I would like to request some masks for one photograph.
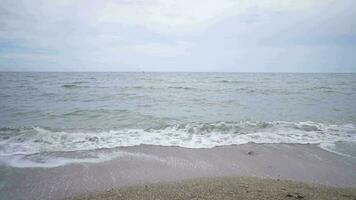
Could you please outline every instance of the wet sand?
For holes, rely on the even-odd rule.
[[[146,145],[115,149],[121,152],[122,156],[110,161],[95,164],[91,163],[75,164],[52,168],[31,168],[17,169],[5,167],[0,168],[1,185],[0,190],[0,196],[5,199],[60,199],[80,196],[82,198],[90,197],[95,194],[115,188],[156,183],[161,183],[165,187],[172,187],[171,191],[175,191],[174,187],[188,187],[183,184],[174,185],[166,184],[171,182],[208,177],[234,177],[239,176],[260,177],[284,180],[290,180],[321,184],[336,187],[349,187],[356,188],[356,164],[355,160],[337,155],[323,150],[314,145],[268,144],[247,144],[219,147],[208,149],[193,149],[174,147],[150,146]],[[217,183],[224,185],[224,179],[217,179],[217,181],[210,181],[203,183],[212,189],[212,194],[219,190]],[[233,178],[232,181],[237,180],[235,189],[246,180],[256,181],[256,179],[248,179]],[[277,186],[272,191],[277,188],[281,189],[284,182],[275,182]],[[252,187],[268,188],[264,182],[257,181],[263,185]],[[319,187],[308,191],[319,191]],[[192,189],[189,194],[196,193]],[[200,194],[205,194],[203,189]],[[295,188],[292,184],[289,188]],[[114,192],[113,195],[119,194]]]

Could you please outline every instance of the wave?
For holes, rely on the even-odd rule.
[[[224,80],[226,79],[217,81],[219,83],[225,83],[238,84],[251,83],[249,81],[235,80]]]
[[[77,82],[73,82],[61,85],[61,87],[70,89],[71,88],[87,88],[90,86],[85,86],[81,85],[84,83],[88,83],[89,82],[80,81],[75,81]]]
[[[75,130],[56,130],[41,127],[9,128],[4,127],[0,129],[0,162],[10,166],[21,167],[31,166],[36,167],[48,167],[80,162],[97,162],[113,158],[118,155],[104,156],[102,149],[114,149],[118,147],[138,146],[144,144],[149,145],[172,146],[176,146],[188,148],[212,148],[218,146],[243,144],[248,143],[279,143],[302,144],[317,144],[322,148],[328,151],[342,155],[347,155],[351,157],[356,157],[353,153],[349,154],[335,145],[341,142],[356,142],[356,130],[353,124],[345,124],[341,125],[318,123],[309,121],[305,122],[295,122],[277,121],[267,122],[241,121],[239,122],[224,122],[204,123],[198,122],[163,126],[158,128],[140,129],[122,129],[103,131]],[[78,157],[78,152],[82,155]]]
[[[156,89],[154,90],[163,89],[175,89],[180,90],[178,89],[183,90],[197,90],[197,88],[192,87],[176,86],[161,87],[147,86],[127,86],[123,88],[126,89],[151,89],[149,90]]]
[[[354,125],[350,124],[340,125],[329,125],[321,123],[309,122],[286,122],[282,121],[266,122],[240,121],[242,122],[189,123],[185,124],[177,124],[159,128],[139,129],[124,129],[104,131],[99,132],[93,131],[85,131],[81,130],[73,131],[52,130],[48,128],[37,127],[17,129],[5,128],[0,128],[0,155],[31,154],[45,152],[90,150],[128,146],[134,146],[144,144],[170,146],[176,146],[192,148],[209,148],[217,146],[236,144],[242,144],[250,142],[259,143],[300,143],[298,144],[331,142],[356,140],[356,133]]]
[[[316,87],[305,88],[305,90],[314,91],[326,93],[341,93],[335,90],[335,89],[331,87],[321,86],[314,86]]]
[[[259,88],[245,87],[242,87],[234,89],[239,92],[250,94],[254,94],[271,95],[287,95],[296,94],[300,94],[300,91],[292,90],[273,89],[265,89]]]
[[[64,116],[62,117],[71,116],[86,116],[88,117],[99,116],[97,117],[102,116],[106,114],[111,114],[116,115],[129,112],[127,111],[129,110],[121,109],[114,110],[98,109],[95,109],[91,110],[76,110],[69,112],[64,113],[61,115],[57,115],[60,116]]]
[[[190,87],[176,86],[170,86],[167,88],[171,89],[175,89],[190,90],[196,90],[197,88]]]
[[[82,81],[76,81],[71,83],[72,84],[79,84],[88,83],[90,82]]]
[[[65,84],[60,87],[67,88],[72,88],[81,87],[75,84]]]

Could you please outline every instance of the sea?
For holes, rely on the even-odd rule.
[[[91,163],[102,162],[122,156],[121,147],[145,145],[175,146],[185,148],[211,148],[227,145],[240,145],[248,143],[262,143],[313,144],[327,151],[356,160],[356,74],[298,73],[125,73],[112,72],[94,73],[0,72],[0,166],[19,168],[54,167],[76,163]]]

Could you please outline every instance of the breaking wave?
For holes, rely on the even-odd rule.
[[[0,129],[0,157],[7,157],[7,160],[11,160],[13,165],[15,158],[22,157],[33,157],[33,155],[55,155],[56,152],[62,154],[66,152],[89,151],[94,151],[102,149],[112,149],[118,147],[136,146],[142,144],[168,146],[176,146],[188,148],[211,148],[216,146],[220,146],[236,144],[255,143],[281,143],[304,144],[319,144],[320,147],[335,153],[334,143],[356,141],[356,132],[353,124],[336,125],[311,122],[288,122],[282,121],[264,122],[243,121],[239,122],[192,123],[171,125],[159,128],[141,129],[126,129],[103,131],[65,130],[53,130],[46,128],[39,127],[15,129],[7,128]],[[90,157],[80,158],[76,157],[73,162],[89,160],[91,162],[94,158]]]

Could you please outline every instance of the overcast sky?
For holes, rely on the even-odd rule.
[[[350,0],[99,0],[0,0],[0,71],[200,71],[273,72],[356,72],[356,0]]]

